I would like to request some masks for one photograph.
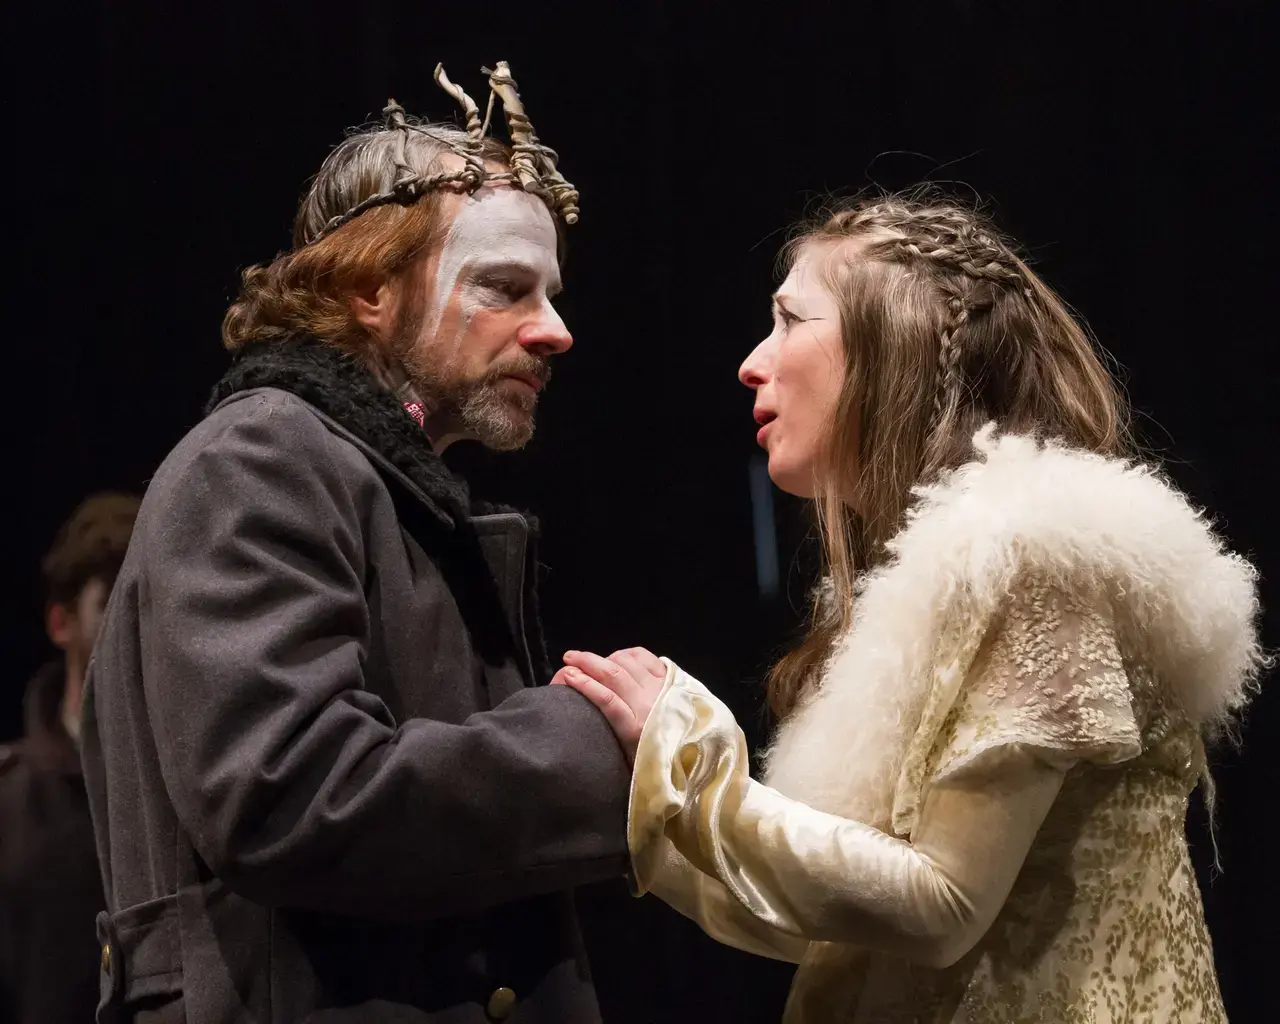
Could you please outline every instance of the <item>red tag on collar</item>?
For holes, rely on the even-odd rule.
[[[425,428],[425,410],[422,402],[415,401],[403,402],[404,408],[408,413],[417,423],[420,428]]]

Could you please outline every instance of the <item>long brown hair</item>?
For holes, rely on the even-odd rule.
[[[1000,431],[1052,437],[1093,452],[1122,456],[1130,452],[1128,406],[1100,351],[1061,299],[1033,272],[985,216],[958,203],[927,195],[895,195],[860,201],[803,227],[782,253],[788,266],[802,249],[825,248],[825,283],[840,308],[845,375],[826,441],[814,504],[823,550],[824,585],[815,595],[809,627],[802,641],[773,667],[768,680],[769,706],[778,719],[787,716],[820,675],[838,640],[852,625],[857,574],[885,561],[885,543],[902,527],[914,487],[973,459],[972,436],[991,420]]]
[[[430,192],[408,205],[391,204],[372,208],[336,230],[312,242],[331,219],[347,212],[370,195],[390,190],[396,179],[399,150],[413,169],[426,177],[435,172],[449,149],[445,141],[458,145],[467,139],[466,133],[445,125],[429,125],[430,134],[377,128],[350,135],[329,154],[301,202],[294,223],[293,248],[267,265],[251,266],[243,272],[240,293],[223,318],[222,335],[224,346],[233,350],[252,340],[270,340],[305,334],[361,354],[369,342],[365,331],[355,320],[348,296],[369,281],[381,281],[402,274],[420,255],[440,241],[442,192]],[[509,167],[511,150],[497,140],[486,138],[480,155],[486,162]]]

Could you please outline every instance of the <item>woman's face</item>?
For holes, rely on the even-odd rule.
[[[817,463],[833,418],[844,375],[844,360],[839,309],[822,282],[822,263],[831,255],[831,246],[808,245],[801,249],[787,278],[773,297],[773,330],[746,359],[738,372],[741,382],[755,391],[755,419],[760,426],[757,441],[768,453],[768,471],[773,482],[784,491],[805,498],[815,497]]]

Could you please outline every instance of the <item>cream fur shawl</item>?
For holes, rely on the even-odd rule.
[[[890,544],[891,559],[862,580],[852,629],[830,659],[822,683],[782,726],[767,756],[766,783],[812,806],[906,835],[913,828],[918,795],[905,783],[904,758],[926,720],[949,707],[964,671],[944,623],[964,622],[984,631],[1014,579],[1028,570],[1066,586],[1106,590],[1139,634],[1157,679],[1173,688],[1191,720],[1210,730],[1227,723],[1244,707],[1263,661],[1256,633],[1256,572],[1247,561],[1226,551],[1204,516],[1154,470],[1017,435],[998,436],[990,425],[975,436],[976,458],[933,485],[922,488],[906,524]]]

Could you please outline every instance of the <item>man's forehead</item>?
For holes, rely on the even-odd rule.
[[[508,185],[484,186],[465,198],[456,209],[450,234],[464,233],[496,242],[510,242],[522,240],[547,247],[554,251],[557,241],[555,222],[551,213],[539,198]]]

